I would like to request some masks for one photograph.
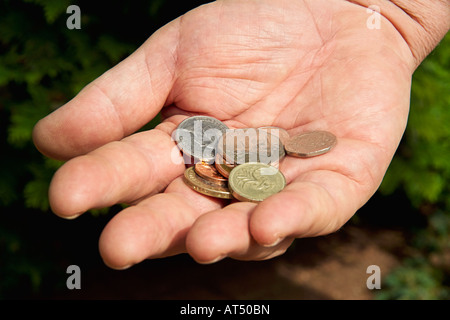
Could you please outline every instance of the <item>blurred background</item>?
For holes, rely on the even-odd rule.
[[[414,74],[409,123],[402,142],[378,192],[340,231],[328,236],[296,240],[283,257],[261,262],[243,262],[226,259],[213,265],[199,265],[186,255],[144,262],[125,271],[114,271],[104,265],[97,250],[98,238],[105,225],[121,206],[92,211],[73,221],[67,221],[55,216],[49,209],[47,191],[51,177],[61,163],[44,157],[36,150],[31,140],[32,128],[38,120],[69,100],[87,84],[131,53],[162,25],[206,1],[171,1],[167,0],[125,1],[111,0],[107,2],[55,0],[0,0],[0,141],[2,153],[0,160],[0,299],[450,299],[450,35],[446,37]],[[67,6],[77,4],[81,10],[81,30],[69,30],[66,26]],[[79,265],[81,272],[81,290],[69,290],[66,285],[68,265]],[[366,285],[369,265],[379,265],[381,272],[381,289],[369,290]],[[149,129],[159,122],[157,117],[143,129]]]

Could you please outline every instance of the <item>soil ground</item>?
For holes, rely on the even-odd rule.
[[[391,198],[383,201],[371,200],[370,205],[362,208],[357,214],[364,216],[364,223],[349,222],[339,231],[329,235],[315,238],[297,239],[284,255],[267,261],[249,262],[226,259],[211,265],[200,265],[186,254],[168,258],[145,261],[127,270],[120,271],[112,270],[104,265],[98,252],[97,241],[103,227],[111,217],[93,217],[88,215],[69,221],[54,217],[47,218],[46,232],[39,232],[42,238],[36,242],[36,250],[46,250],[54,256],[60,254],[57,260],[58,265],[52,267],[57,274],[51,276],[59,281],[59,286],[51,285],[46,289],[44,284],[40,291],[22,298],[41,299],[172,299],[209,299],[340,300],[369,300],[374,298],[376,290],[368,290],[366,283],[368,277],[367,268],[371,265],[379,265],[382,280],[395,267],[401,264],[407,245],[407,235],[405,221],[410,221],[412,216],[408,210],[400,210],[392,207]],[[81,290],[68,290],[65,283],[68,276],[65,269],[73,263],[81,268]],[[390,225],[383,225],[383,221],[390,221]],[[392,224],[393,216],[397,222]]]
[[[347,299],[368,300],[374,298],[374,292],[366,287],[366,280],[371,275],[366,273],[367,267],[374,264],[379,266],[382,276],[400,263],[395,251],[401,250],[404,243],[402,233],[397,231],[375,232],[348,226],[336,234],[321,238],[295,240],[295,244],[285,255],[268,261],[258,262],[244,262],[227,259],[212,265],[199,265],[186,255],[160,260],[146,261],[125,271],[114,271],[100,264],[83,271],[82,290],[65,290],[50,298],[69,299],[294,299],[304,300],[308,299],[323,300]]]

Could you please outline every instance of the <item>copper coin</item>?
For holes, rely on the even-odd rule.
[[[210,164],[203,162],[199,162],[195,164],[195,172],[201,177],[210,181],[216,182],[217,181],[222,182],[226,182],[228,179],[219,173],[214,164]]]
[[[216,155],[215,164],[214,162],[215,167],[220,174],[225,177],[228,178],[231,171],[231,170],[236,166],[225,162],[226,161],[222,158],[221,158],[219,154]]]
[[[314,131],[296,135],[289,139],[285,145],[285,149],[287,154],[291,156],[300,157],[311,157],[323,154],[331,150],[337,143],[337,139],[335,135],[329,132],[325,131]]]

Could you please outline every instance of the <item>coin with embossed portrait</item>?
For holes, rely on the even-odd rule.
[[[230,173],[228,182],[228,186],[233,196],[240,201],[260,202],[272,195],[281,191],[286,185],[286,180],[283,174],[275,167],[262,163],[247,163],[236,166]]]

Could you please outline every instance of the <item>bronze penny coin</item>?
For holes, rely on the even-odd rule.
[[[228,178],[230,173],[233,168],[234,167],[229,167],[229,166],[223,163],[215,163],[215,166],[218,172],[225,177]]]
[[[214,162],[215,167],[220,174],[225,177],[228,178],[231,171],[231,170],[236,166],[225,162],[225,160],[218,154],[217,153],[215,160],[215,164]]]
[[[285,145],[285,149],[287,154],[291,156],[304,158],[311,157],[323,154],[331,150],[337,143],[337,139],[335,135],[329,132],[325,131],[311,131],[313,132],[302,133],[294,136],[289,139]]]
[[[195,172],[201,177],[208,180],[215,182],[226,182],[228,179],[219,173],[214,164],[210,164],[203,162],[197,162],[195,165]]]

